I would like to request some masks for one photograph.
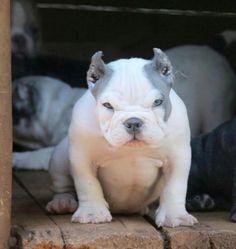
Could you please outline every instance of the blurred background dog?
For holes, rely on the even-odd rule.
[[[40,50],[41,44],[41,34],[40,23],[37,11],[37,8],[35,8],[35,2],[28,0],[11,0],[11,30],[12,52],[12,56],[15,58],[32,58],[38,55]]]
[[[42,33],[42,26],[35,0],[11,0],[11,31],[12,53],[12,80],[31,75],[37,75],[49,76],[63,80],[69,84],[78,86],[78,82],[83,82],[86,76],[86,72],[89,62],[85,62],[78,59],[67,58],[47,55],[43,50]]]

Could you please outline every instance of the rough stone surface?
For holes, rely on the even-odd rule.
[[[13,231],[18,241],[18,248],[29,249],[29,248],[36,249],[60,249],[141,249],[236,249],[236,224],[229,221],[229,213],[225,212],[221,212],[199,213],[195,214],[200,223],[191,228],[185,227],[156,229],[152,221],[152,225],[139,216],[115,216],[111,223],[101,224],[75,224],[70,221],[72,215],[49,215],[45,213],[44,206],[51,197],[49,176],[47,172],[15,172],[17,183],[14,184],[13,213],[13,224],[15,224]]]
[[[12,218],[12,237],[16,239],[16,244],[11,246],[12,248],[37,249],[41,248],[56,249],[63,249],[64,243],[61,237],[61,233],[59,228],[49,217],[45,215],[44,211],[35,202],[25,191],[19,184],[13,181],[13,195]]]
[[[200,223],[191,228],[185,227],[180,227],[172,229],[170,228],[164,228],[162,232],[168,249],[236,249],[236,224],[229,221],[228,212],[213,212],[209,213],[201,213],[195,214]]]
[[[163,240],[160,233],[151,225],[140,216],[120,217],[116,216],[111,223],[99,224],[79,224],[71,223],[71,214],[67,215],[48,215],[43,211],[46,203],[50,199],[51,195],[49,188],[50,183],[47,172],[19,172],[15,174],[17,180],[23,184],[28,193],[22,198],[23,194],[16,189],[14,192],[15,197],[13,201],[18,203],[16,207],[13,211],[13,223],[20,224],[20,228],[14,230],[15,234],[20,238],[21,248],[31,248],[36,249],[47,248],[52,249],[56,248],[71,249],[138,249],[163,249]],[[54,226],[53,230],[50,226],[52,222]],[[19,215],[24,209],[24,215]],[[32,206],[32,201],[35,206]]]

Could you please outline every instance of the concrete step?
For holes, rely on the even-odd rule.
[[[209,249],[236,249],[236,224],[229,221],[227,212],[217,212],[199,213],[193,214],[198,218],[200,223],[191,228],[185,227],[156,229],[153,221],[148,221],[140,216],[114,216],[112,223],[98,224],[80,224],[70,223],[71,215],[50,215],[46,213],[44,208],[46,203],[50,200],[52,194],[50,190],[50,180],[47,172],[31,171],[19,171],[14,173],[12,221],[12,232],[17,242],[13,248],[26,249],[107,249]]]

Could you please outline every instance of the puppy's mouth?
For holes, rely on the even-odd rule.
[[[147,143],[145,141],[141,140],[134,134],[134,135],[129,141],[125,143],[125,146],[130,147],[141,147],[147,145]]]

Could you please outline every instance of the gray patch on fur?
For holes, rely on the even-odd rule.
[[[171,113],[172,108],[169,95],[173,84],[173,78],[172,67],[170,62],[167,56],[159,49],[154,48],[154,57],[150,63],[144,66],[144,70],[148,78],[153,85],[153,86],[159,90],[163,97],[163,104],[162,104],[165,111],[164,121],[167,121]]]
[[[215,208],[216,204],[213,198],[206,194],[200,194],[202,195],[197,195],[189,199],[187,199],[186,204],[187,210],[192,211],[206,211],[213,210]]]
[[[95,98],[97,99],[97,98],[104,90],[108,84],[112,76],[112,70],[103,62],[102,58],[103,54],[102,51],[98,51],[93,55],[91,59],[91,63],[89,69],[87,73],[87,78],[88,86]]]
[[[33,81],[27,82],[23,80],[17,80],[13,82],[12,98],[13,114],[13,121],[14,125],[18,125],[22,119],[26,120],[26,125],[30,125],[32,118],[34,118],[37,113],[37,108],[39,101],[40,103],[40,98],[39,93]]]
[[[112,76],[112,71],[111,69],[107,69],[104,75],[97,81],[95,85],[91,91],[95,98],[97,99],[100,94],[101,96],[101,94],[105,89],[109,83],[110,80]]]

